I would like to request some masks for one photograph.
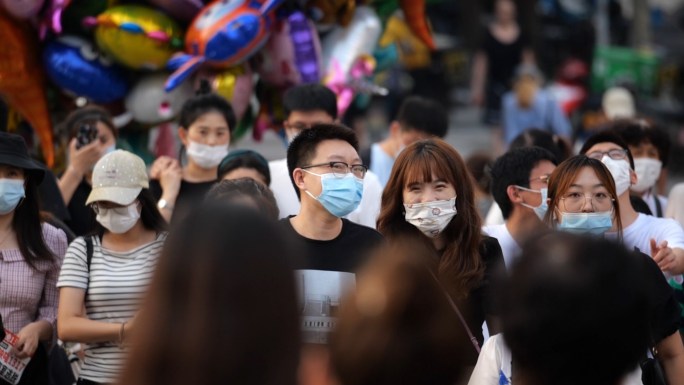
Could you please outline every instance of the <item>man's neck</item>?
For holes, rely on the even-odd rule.
[[[325,241],[335,239],[341,233],[343,224],[341,219],[330,214],[323,207],[312,207],[317,203],[313,202],[307,202],[303,200],[300,211],[298,215],[290,219],[291,225],[298,234],[309,239]]]
[[[506,227],[511,236],[519,246],[523,245],[530,239],[541,232],[544,231],[545,227],[544,223],[529,209],[525,208],[515,208],[509,217],[505,222]],[[529,210],[531,213],[522,213],[523,209]]]
[[[635,211],[631,203],[630,198],[629,191],[628,191],[619,196],[620,213],[619,213],[622,224],[623,229],[629,226],[637,220],[638,216],[638,212]]]

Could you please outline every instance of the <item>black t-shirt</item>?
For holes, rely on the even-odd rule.
[[[647,283],[646,290],[648,299],[650,306],[650,321],[651,337],[654,345],[676,332],[680,326],[681,319],[680,308],[676,300],[674,292],[667,282],[663,274],[653,259],[645,254],[639,252],[643,265],[642,270],[645,274]]]
[[[290,222],[290,217],[281,220],[287,236],[297,240],[302,251],[301,257],[297,264],[296,269],[335,271],[355,273],[368,258],[373,249],[380,245],[383,239],[382,235],[373,229],[353,223],[346,219],[342,219],[342,230],[336,238],[331,240],[315,240],[304,237],[297,233]]]
[[[207,192],[209,191],[216,181],[193,183],[182,180],[181,183],[177,199],[174,205],[172,217],[172,222],[176,222],[186,216],[192,208],[203,201]],[[161,198],[163,192],[160,184],[158,180],[150,180],[150,190],[157,201]]]
[[[77,187],[68,205],[68,209],[70,218],[65,222],[74,233],[76,236],[82,236],[92,231],[95,224],[95,215],[92,209],[86,205],[87,199],[93,187],[84,180],[82,180]]]
[[[487,84],[492,85],[499,85],[509,89],[511,80],[516,69],[522,61],[523,55],[523,51],[527,48],[528,44],[526,37],[521,31],[516,39],[509,43],[502,43],[494,36],[488,27],[485,33],[485,38],[481,49],[485,54],[488,60],[487,73]]]

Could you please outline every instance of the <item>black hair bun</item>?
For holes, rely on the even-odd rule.
[[[196,95],[198,96],[212,94],[213,90],[208,80],[207,79],[203,79],[200,81],[200,85],[197,91],[196,90]]]

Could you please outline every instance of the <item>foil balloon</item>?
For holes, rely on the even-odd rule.
[[[285,87],[301,83],[312,83],[319,82],[321,77],[321,49],[318,35],[312,22],[306,18],[302,12],[294,12],[286,18],[278,22],[268,41],[262,50],[257,68],[260,78],[271,85]]]
[[[420,39],[424,44],[432,50],[436,49],[430,30],[425,9],[426,5],[426,0],[374,0],[373,4],[382,20],[385,21],[400,7],[405,17],[406,22],[414,35]]]
[[[72,0],[68,7],[66,7],[62,13],[61,22],[62,33],[67,34],[75,34],[87,36],[92,35],[92,28],[87,28],[83,25],[83,21],[89,17],[95,17],[104,12],[109,8],[114,6],[118,2],[115,0]]]
[[[43,51],[43,60],[46,71],[50,79],[65,92],[73,96],[86,98],[97,103],[108,103],[124,98],[129,88],[127,77],[123,69],[115,65],[107,55],[97,52],[91,43],[79,37],[66,35],[47,43]]]
[[[175,71],[169,78],[166,84],[166,89],[170,90],[174,88],[195,71],[204,63],[217,67],[227,68],[244,62],[265,44],[273,19],[273,11],[285,0],[217,0],[203,9],[190,26],[186,35],[186,54],[177,55],[169,61],[168,67]]]
[[[165,80],[168,75],[164,73],[157,73],[144,76],[136,83],[125,98],[125,106],[128,112],[132,114],[133,119],[138,122],[149,125],[155,125],[171,119],[177,115],[180,111],[184,102],[195,94],[191,82],[185,82],[171,92],[166,92],[163,87]]]
[[[61,19],[63,11],[68,7],[72,0],[48,0],[49,4],[39,28],[39,34],[42,40],[46,36],[48,31],[58,34],[62,33],[62,28]]]
[[[246,64],[245,64],[225,70],[203,70],[199,72],[195,80],[195,87],[199,89],[199,85],[202,80],[207,80],[214,91],[230,102],[235,112],[237,119],[242,119],[249,105],[253,92],[254,84],[253,73]]]
[[[4,7],[9,14],[14,17],[18,19],[28,19],[38,14],[41,9],[43,5],[45,0],[0,0],[0,6]]]
[[[91,26],[96,26],[95,37],[99,47],[110,55],[118,62],[132,69],[143,69],[154,70],[163,68],[176,50],[182,47],[182,31],[175,21],[161,12],[143,6],[133,5],[123,5],[111,8],[96,17],[86,18],[85,23]]]
[[[10,107],[18,112],[29,122],[40,141],[41,150],[46,164],[51,167],[54,163],[54,150],[52,130],[45,91],[44,74],[41,67],[40,58],[36,50],[38,43],[34,41],[32,31],[25,25],[12,19],[6,12],[0,9],[0,39],[3,49],[0,50],[0,97],[5,100]]]
[[[171,16],[176,20],[187,22],[193,19],[205,5],[203,1],[199,0],[147,0],[152,4],[163,10],[163,11]]]
[[[315,22],[319,32],[326,32],[337,25],[346,26],[350,23],[353,17],[356,6],[356,0],[309,0],[306,4],[307,11],[311,18]]]
[[[367,79],[372,76],[376,66],[376,62],[373,56],[367,55],[361,55],[354,63],[348,74],[345,74],[334,61],[333,65],[333,70],[324,81],[324,84],[334,92],[337,96],[337,102],[338,112],[342,117],[351,104],[357,94],[371,95],[369,94],[388,95],[388,90],[382,87],[376,85]]]

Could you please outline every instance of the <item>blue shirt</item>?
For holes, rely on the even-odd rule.
[[[524,109],[520,106],[513,91],[505,94],[502,102],[503,114],[503,125],[504,137],[506,144],[510,144],[518,135],[528,129],[535,128],[551,132],[554,134],[568,138],[572,136],[572,131],[570,123],[561,110],[557,102],[546,92],[539,90],[536,94],[531,108]]]

